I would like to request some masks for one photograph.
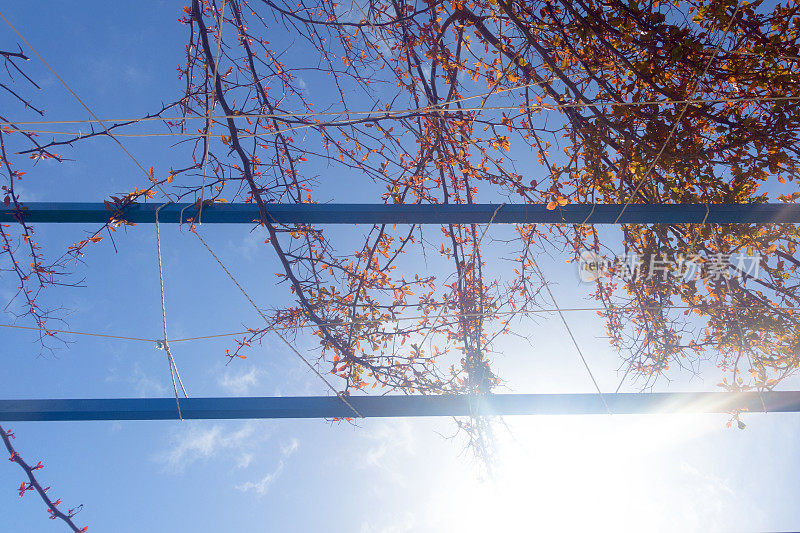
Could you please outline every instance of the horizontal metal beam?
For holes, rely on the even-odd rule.
[[[268,204],[268,216],[275,223],[341,224],[457,224],[488,223],[494,216],[494,223],[591,223],[595,224],[632,223],[786,223],[800,223],[800,205],[780,204],[633,204],[624,209],[622,205],[597,205],[571,204],[549,211],[544,204],[473,204],[469,205],[435,204]],[[25,204],[24,217],[27,222],[54,223],[105,223],[112,214],[103,203],[65,203],[31,202]],[[256,204],[230,203],[217,203],[203,208],[202,223],[231,223],[250,224],[260,217]],[[159,210],[159,222],[168,223],[185,222],[187,218],[196,216],[195,204],[170,204]],[[154,223],[157,204],[135,204],[121,212],[122,218],[134,223]],[[14,221],[16,215],[13,206],[0,206],[0,222]]]
[[[354,396],[347,400],[365,417],[408,417],[431,416],[510,415],[607,414],[605,407],[598,394],[500,394],[481,397],[454,395],[426,396]],[[765,391],[760,395],[756,392],[732,393],[720,392],[698,393],[628,393],[606,394],[602,397],[613,414],[702,413],[726,413],[736,410],[756,412],[800,412],[800,391]],[[72,399],[0,400],[0,421],[155,420],[178,419],[175,398],[143,398],[139,399]],[[192,398],[179,400],[183,419],[323,418],[352,417],[354,413],[338,397],[276,397]]]

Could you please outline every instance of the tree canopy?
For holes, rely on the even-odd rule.
[[[453,224],[423,233],[421,227],[375,225],[356,246],[342,247],[323,227],[277,224],[269,217],[269,204],[325,202],[332,196],[320,169],[349,173],[376,202],[417,204],[542,203],[554,210],[568,204],[749,203],[798,201],[800,16],[797,2],[774,4],[729,0],[663,2],[575,0],[371,1],[192,0],[179,16],[186,33],[185,60],[176,73],[184,89],[141,119],[110,123],[96,121],[93,134],[42,140],[17,118],[42,115],[30,93],[36,82],[23,72],[27,50],[3,52],[7,77],[0,87],[23,105],[0,116],[5,203],[25,212],[16,187],[26,168],[44,158],[64,161],[89,138],[128,132],[146,122],[176,136],[175,160],[141,166],[129,189],[108,200],[110,212],[135,202],[192,201],[201,206],[220,201],[257,203],[269,246],[282,265],[276,277],[295,305],[269,309],[267,325],[258,324],[226,354],[233,361],[273,328],[310,327],[319,340],[318,366],[338,378],[345,395],[361,391],[485,394],[503,381],[490,367],[494,342],[529,311],[551,305],[536,258],[545,249],[571,260],[615,250],[645,258],[640,275],[598,277],[593,291],[613,346],[619,349],[627,379],[644,389],[676,367],[696,372],[701,361],[712,359],[724,372],[723,388],[769,390],[798,367],[800,347],[797,228],[790,224],[628,224],[609,230],[589,225],[520,225],[502,244],[515,263],[500,276],[485,263],[491,246],[486,227]],[[20,288],[14,309],[36,321],[45,343],[56,312],[36,303],[42,288],[68,281],[74,262],[125,221],[114,220],[65,251],[39,249],[23,216],[0,228],[6,270],[17,276]],[[715,274],[687,280],[677,275],[652,275],[650,258],[690,258],[704,266],[735,253],[758,258],[759,276],[725,261]],[[449,277],[403,266],[403,258],[424,253],[448,265]],[[459,422],[479,449],[485,449],[485,420]]]

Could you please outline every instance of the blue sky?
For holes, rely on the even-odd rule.
[[[461,440],[444,438],[456,429],[450,419],[364,420],[355,426],[318,421],[240,421],[13,423],[17,448],[26,460],[46,463],[39,477],[66,506],[86,505],[76,521],[94,531],[326,531],[357,532],[466,531],[594,528],[604,530],[795,530],[800,523],[797,495],[799,416],[787,414],[747,415],[745,431],[726,429],[723,415],[510,417],[496,429],[497,459],[495,477],[484,480]],[[49,1],[35,6],[17,3],[1,10],[100,117],[142,116],[181,91],[175,70],[184,55],[185,28],[177,23],[181,2],[81,2],[78,6]],[[2,398],[167,396],[171,391],[165,355],[151,343],[72,336],[68,347],[42,355],[30,332],[3,330]],[[46,298],[73,311],[67,322],[73,330],[152,338],[160,336],[161,319],[154,227],[142,225],[116,233],[117,253],[107,240],[91,248],[75,272],[86,288],[54,289]],[[260,320],[193,236],[173,226],[162,228],[167,312],[170,338],[238,331]],[[223,355],[231,340],[173,343],[173,350],[190,396],[326,394],[324,386],[276,338],[268,337],[243,360],[226,367]],[[508,391],[519,392],[592,392],[591,384],[556,315],[543,316],[517,324],[528,340],[510,337],[500,342],[495,363]],[[21,197],[28,201],[98,201],[142,183],[137,169],[112,142],[98,138],[66,153],[76,159],[60,165],[46,161],[28,170]],[[202,227],[202,233],[259,304],[272,306],[289,301],[284,287],[274,285],[275,257],[247,227]],[[15,464],[0,462],[0,514],[8,531],[64,531],[63,524],[47,520],[43,504],[34,495],[16,496],[22,473]],[[568,316],[603,391],[617,387],[619,359],[605,343],[601,319],[591,313]],[[26,70],[44,89],[33,95],[50,119],[87,117],[85,112],[38,61],[31,60]],[[563,307],[585,305],[589,288],[579,284],[574,268],[558,256],[540,260]],[[180,154],[165,138],[124,140],[136,157],[165,171]],[[58,250],[84,237],[89,226],[39,226],[36,232],[45,250]],[[358,201],[353,177],[337,169],[322,169],[323,185],[335,201]],[[656,390],[714,390],[713,366],[705,380],[675,376]],[[13,50],[18,39],[2,25],[0,47]],[[13,292],[15,280],[0,276],[0,296],[5,301]],[[5,115],[31,117],[7,99],[2,100]],[[315,341],[300,335],[297,348],[310,351]],[[357,228],[337,228],[344,242]],[[493,227],[489,237],[509,230]],[[282,28],[273,39],[288,39]],[[325,86],[310,84],[312,94]]]

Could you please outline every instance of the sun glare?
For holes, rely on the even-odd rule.
[[[670,416],[586,417],[581,416],[535,417],[507,417],[510,432],[504,428],[496,429],[497,451],[492,475],[483,481],[463,475],[446,490],[440,492],[432,509],[454,509],[448,516],[448,530],[469,532],[555,530],[640,530],[645,523],[648,529],[675,529],[675,505],[694,505],[691,495],[680,486],[681,479],[692,473],[693,466],[674,460],[677,450],[710,431],[722,429],[719,417],[698,415],[674,415]],[[690,520],[685,525],[690,528],[699,526]]]

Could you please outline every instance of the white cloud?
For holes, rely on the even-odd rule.
[[[408,512],[401,516],[387,517],[384,524],[380,524],[367,520],[363,521],[360,528],[360,533],[403,533],[418,530],[418,525],[413,514]]]
[[[258,481],[254,482],[246,482],[240,485],[236,485],[235,488],[243,492],[252,491],[256,492],[259,495],[264,495],[282,471],[284,467],[284,463],[281,459],[276,470],[268,474]]]
[[[268,248],[264,241],[268,235],[266,229],[262,228],[255,228],[244,236],[240,242],[230,242],[229,245],[239,257],[244,259],[248,262],[252,262],[260,258],[257,256],[264,253]]]
[[[285,462],[282,458],[278,463],[277,467],[274,471],[269,473],[259,480],[246,482],[234,487],[243,492],[252,491],[261,496],[265,494],[283,470],[285,466]],[[281,446],[281,453],[285,459],[295,454],[299,447],[299,440],[293,437],[288,444]]]
[[[712,492],[723,492],[731,495],[735,494],[727,480],[722,479],[712,474],[702,472],[697,468],[686,462],[682,462],[680,466],[680,471],[705,483],[708,490]]]
[[[222,452],[241,451],[237,465],[242,468],[248,466],[252,458],[252,454],[245,449],[254,445],[256,439],[254,435],[256,427],[254,423],[248,422],[235,432],[226,434],[222,426],[218,425],[207,427],[191,424],[182,424],[181,430],[173,436],[171,448],[155,457],[156,461],[162,463],[166,469],[178,472],[182,471],[187,465],[195,461],[208,459]]]
[[[42,201],[42,195],[29,189],[27,185],[24,185],[17,181],[14,182],[14,191],[21,202],[31,202]],[[56,164],[54,160],[48,159],[43,161],[49,165]],[[37,164],[41,163],[37,160]]]
[[[247,372],[242,372],[238,374],[234,374],[227,370],[224,374],[219,377],[218,382],[219,386],[231,393],[238,395],[246,394],[259,383],[259,378],[257,368],[253,367]]]
[[[387,456],[397,457],[399,452],[403,452],[407,455],[413,455],[416,445],[411,426],[405,419],[390,423],[381,423],[375,426],[373,430],[365,435],[371,443],[365,452],[359,458],[363,465],[378,466],[385,466]]]
[[[135,362],[130,372],[124,375],[118,366],[114,366],[109,369],[109,373],[105,378],[105,382],[109,383],[120,382],[126,382],[131,385],[139,397],[158,396],[163,396],[168,392],[168,388],[162,383],[162,380],[152,377],[143,370],[139,362]],[[120,357],[116,356],[117,360]]]
[[[239,456],[237,463],[237,468],[243,469],[250,465],[254,457],[254,455],[250,453],[244,453]]]
[[[129,84],[144,85],[150,82],[151,76],[145,71],[135,66],[127,65],[123,71],[123,75],[125,79]]]
[[[167,392],[167,388],[158,381],[145,373],[137,362],[134,366],[133,371],[129,378],[130,383],[132,384],[140,397],[156,396],[162,395]]]
[[[281,452],[285,457],[289,457],[295,453],[299,447],[299,440],[296,438],[292,438],[289,444],[281,447]]]

